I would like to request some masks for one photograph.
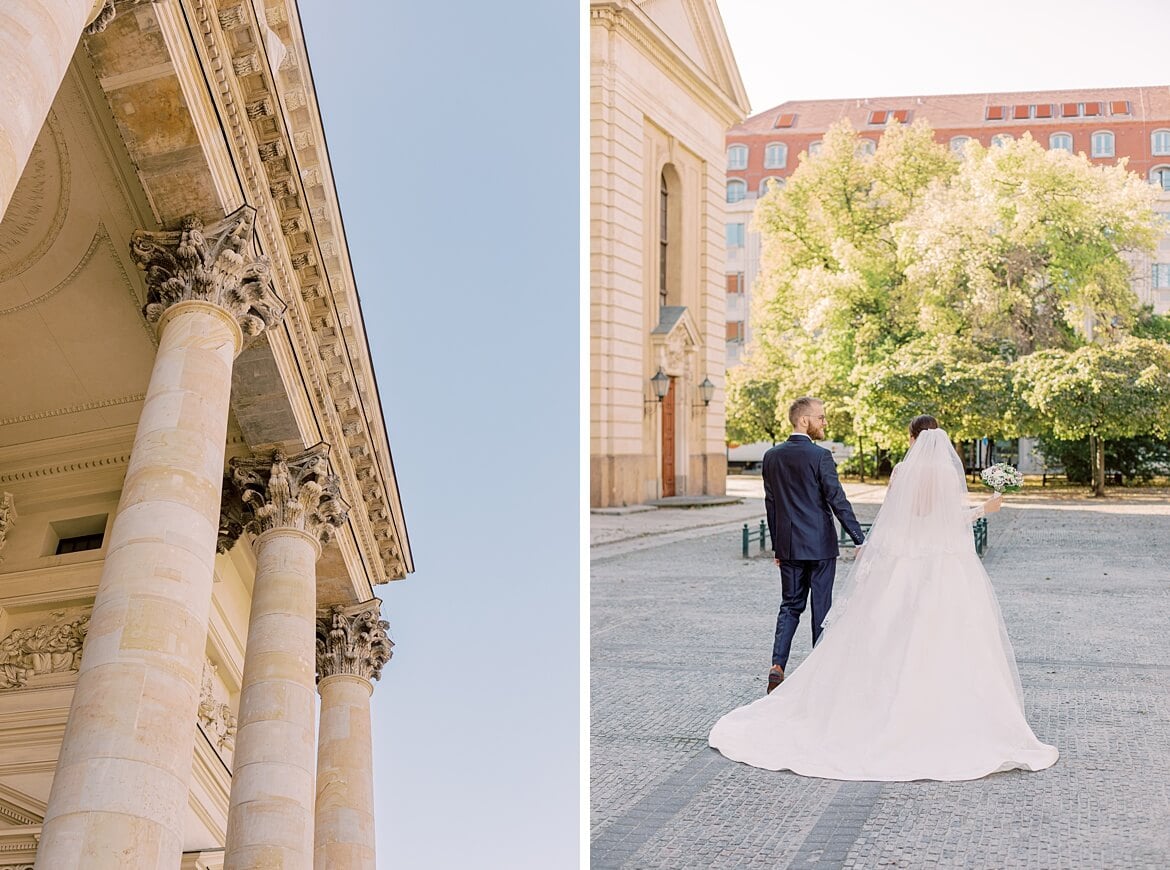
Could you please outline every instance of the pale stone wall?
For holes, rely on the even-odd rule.
[[[680,3],[661,4],[646,12],[624,3],[594,3],[591,30],[590,133],[591,149],[590,254],[590,425],[591,503],[596,506],[643,502],[661,495],[662,412],[650,393],[649,380],[660,367],[676,379],[675,475],[678,493],[723,492],[724,420],[724,131],[747,111],[746,102],[714,84],[709,51],[700,49],[702,27]],[[666,166],[672,167],[670,272],[670,304],[687,307],[686,334],[650,339],[659,319],[659,181]],[[718,387],[713,402],[704,408],[696,387],[706,376]],[[690,55],[678,46],[692,46]]]

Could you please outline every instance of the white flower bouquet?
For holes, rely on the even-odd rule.
[[[1022,487],[1024,482],[1023,475],[1014,467],[1006,463],[997,463],[983,469],[980,476],[984,484],[998,493],[1019,491]]]

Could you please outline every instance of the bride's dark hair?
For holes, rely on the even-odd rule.
[[[917,438],[923,431],[930,429],[936,429],[940,428],[937,419],[930,415],[919,415],[912,419],[909,424],[909,430],[911,437]]]

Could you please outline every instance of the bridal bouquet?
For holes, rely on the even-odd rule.
[[[1006,463],[998,463],[987,467],[981,471],[981,477],[984,484],[998,493],[1017,491],[1022,488],[1024,480],[1022,475],[1017,469]]]

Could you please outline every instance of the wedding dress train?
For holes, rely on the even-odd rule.
[[[854,566],[852,585],[835,600],[819,644],[774,692],[721,718],[711,731],[708,743],[729,758],[757,767],[841,780],[967,780],[1010,769],[1041,770],[1057,762],[1058,750],[1037,740],[1026,720],[1014,655],[988,575],[974,549],[962,469],[943,430],[929,430],[920,436],[893,480],[870,537]]]

